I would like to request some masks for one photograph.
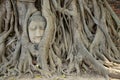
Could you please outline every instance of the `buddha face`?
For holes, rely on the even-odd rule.
[[[41,40],[43,36],[45,26],[44,22],[40,21],[42,22],[38,21],[31,21],[28,27],[28,32],[30,40],[32,43],[39,43]]]

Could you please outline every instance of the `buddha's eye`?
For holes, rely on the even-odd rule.
[[[36,30],[37,27],[35,26],[30,27],[31,30]]]
[[[41,30],[44,30],[44,27],[43,26],[39,26],[40,31]]]

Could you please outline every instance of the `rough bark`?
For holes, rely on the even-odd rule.
[[[57,72],[57,73],[62,74],[69,75],[73,73],[77,73],[78,75],[83,72],[95,71],[104,76],[108,80],[110,75],[112,77],[120,78],[118,74],[120,73],[119,68],[112,67],[112,73],[110,70],[111,62],[118,65],[120,64],[120,44],[119,46],[120,40],[120,20],[114,12],[106,0],[29,0],[0,0],[0,73],[1,77],[6,76],[19,76],[29,73],[33,76],[35,75],[32,73],[37,73],[41,75],[49,77]],[[37,11],[41,13],[41,16],[45,17],[47,23],[46,24],[45,33],[42,39],[38,45],[38,50],[36,50],[34,44],[30,42],[28,32],[29,18]],[[32,54],[32,52],[37,54],[36,58]]]

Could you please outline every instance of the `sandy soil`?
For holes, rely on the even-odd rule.
[[[87,77],[89,76],[84,77],[80,77],[76,76],[78,77],[72,77],[74,76],[71,77],[70,75],[69,77],[63,78],[57,78],[59,77],[53,78],[32,78],[34,79],[29,78],[25,78],[17,79],[18,80],[106,80],[102,77],[95,77],[97,76],[91,77]],[[120,80],[120,79],[112,79],[112,78],[109,80]]]
[[[63,75],[59,76],[54,76],[50,78],[47,78],[39,76],[35,76],[35,78],[30,78],[30,76],[23,77],[19,79],[16,79],[12,77],[4,80],[105,80],[105,78],[101,76],[93,74],[95,75],[91,74],[93,75],[90,75],[86,74],[85,76],[85,74],[81,76],[73,76],[75,75],[71,76],[67,76]],[[120,79],[109,79],[112,80],[120,80]]]
[[[46,78],[40,78],[42,77],[35,78],[31,79],[33,78],[28,78],[14,79],[8,79],[11,80],[106,80],[102,77],[98,76],[91,76],[93,77],[87,76],[81,76],[83,77],[77,76],[66,76],[68,77],[61,76],[57,76],[59,77]]]
[[[63,75],[59,76],[54,76],[50,78],[46,78],[41,76],[35,76],[35,78],[30,78],[30,76],[26,76],[19,79],[17,79],[13,77],[6,79],[5,80],[107,80],[103,77],[98,75],[93,74],[95,75],[92,74],[92,75],[85,74],[87,75],[77,76],[72,75],[74,76],[67,76]],[[120,79],[114,79],[110,78],[110,80],[120,80]],[[3,79],[0,79],[0,80],[4,80]]]

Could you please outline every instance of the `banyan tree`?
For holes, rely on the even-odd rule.
[[[120,67],[114,67],[115,65],[118,66],[120,63],[120,20],[110,6],[107,0],[0,0],[0,77],[7,76],[19,76],[22,74],[30,74],[34,77],[34,72],[44,76],[50,76],[56,74],[56,73],[68,75],[74,73],[79,75],[85,72],[94,71],[99,74],[103,76],[108,80],[110,76],[111,77],[115,77],[119,78],[119,73]],[[108,69],[112,67],[118,74],[115,73],[114,71],[110,72]]]

